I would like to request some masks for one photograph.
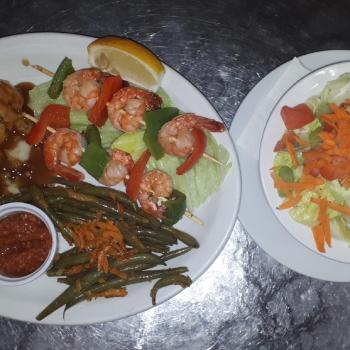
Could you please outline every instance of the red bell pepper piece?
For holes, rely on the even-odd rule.
[[[315,117],[310,109],[307,105],[303,103],[298,105],[294,107],[283,106],[281,110],[281,115],[284,123],[287,129],[290,130],[298,129],[308,124],[313,121]]]
[[[192,152],[189,156],[176,170],[177,175],[182,175],[188,171],[199,161],[202,156],[204,152],[206,147],[206,143],[207,139],[205,134],[202,130],[198,128],[194,128],[191,132],[194,139],[193,151]]]
[[[46,132],[46,128],[49,126],[56,128],[68,128],[70,125],[70,109],[68,106],[57,104],[50,104],[43,110],[38,121],[32,128],[26,139],[26,142],[31,145],[38,144],[42,141],[44,137]]]
[[[151,155],[150,151],[146,150],[145,150],[141,156],[135,163],[135,164],[130,173],[130,176],[128,181],[126,185],[126,192],[130,199],[132,200],[136,200],[138,196],[142,179],[146,165]]]
[[[97,101],[93,107],[87,113],[89,121],[95,125],[99,127],[103,126],[107,119],[107,107],[106,105],[108,101],[110,101],[114,93],[121,89],[123,85],[123,82],[120,76],[112,76],[106,78],[103,83],[100,95]]]

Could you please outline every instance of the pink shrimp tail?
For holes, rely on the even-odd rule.
[[[197,117],[201,119],[197,122],[197,127],[213,132],[224,132],[225,130],[225,125],[221,122],[211,119],[203,117]]]
[[[71,181],[78,182],[84,180],[84,174],[72,168],[69,168],[61,164],[57,164],[53,169],[56,173],[57,174],[61,176],[65,179]]]

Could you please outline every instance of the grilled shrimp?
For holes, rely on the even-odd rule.
[[[111,150],[111,158],[106,165],[102,176],[99,181],[107,186],[111,186],[116,185],[122,181],[126,179],[134,165],[131,155],[124,151],[117,149]]]
[[[166,208],[165,206],[161,204],[161,198],[167,198],[171,196],[173,189],[173,185],[172,178],[166,173],[160,170],[153,170],[144,174],[141,182],[139,196],[138,194],[138,199],[140,203],[143,210],[161,220],[162,215]]]
[[[113,95],[111,101],[107,103],[108,117],[115,128],[127,132],[135,131],[141,127],[144,114],[146,110],[154,110],[160,108],[162,101],[160,97],[156,94],[136,87],[126,87],[121,89]]]
[[[84,175],[80,172],[72,168],[71,167],[77,164],[80,160],[83,153],[83,149],[85,145],[85,140],[80,133],[70,129],[63,128],[56,131],[56,132],[48,137],[44,144],[44,156],[46,167],[68,180],[79,181],[84,179]]]
[[[194,127],[213,132],[223,132],[225,128],[224,124],[215,120],[188,113],[186,114],[182,114],[174,118],[170,121],[163,125],[158,134],[158,140],[162,147],[165,153],[179,157],[183,157],[187,156],[192,152],[193,148],[194,139],[191,132]]]
[[[85,68],[77,71],[71,74],[64,80],[63,85],[63,96],[68,105],[73,109],[80,111],[88,111],[94,106],[97,101],[99,97],[102,83],[103,83],[104,77],[103,73],[99,70],[94,68]]]

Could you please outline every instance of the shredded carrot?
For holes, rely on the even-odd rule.
[[[331,239],[330,224],[329,219],[327,213],[327,204],[326,200],[322,199],[321,199],[319,203],[319,209],[318,220],[322,227],[325,239],[326,242],[329,247],[331,247]]]
[[[72,225],[70,226],[73,232],[74,243],[79,251],[86,251],[90,253],[90,266],[96,266],[98,270],[107,273],[110,271],[109,263],[109,259],[125,260],[134,255],[134,252],[126,248],[122,234],[116,225],[111,221],[92,220],[78,225]]]
[[[298,166],[298,162],[295,151],[293,145],[289,140],[287,136],[285,139],[285,141],[286,147],[289,154],[292,160],[293,166],[296,167]]]
[[[323,232],[322,227],[321,225],[317,225],[312,228],[313,235],[318,251],[325,253],[325,249],[324,245],[325,241]]]
[[[289,198],[279,206],[278,209],[288,209],[297,205],[302,198],[301,194],[299,193],[292,197]]]
[[[344,206],[333,202],[327,201],[329,200],[324,200],[326,203],[327,207],[334,210],[342,213],[345,215],[350,216],[350,208]],[[316,198],[311,198],[311,200],[313,203],[320,204],[321,200]]]
[[[104,291],[97,293],[96,293],[92,296],[96,298],[99,297],[103,297],[107,298],[116,297],[124,297],[128,294],[127,293],[126,289],[122,288],[111,288]]]

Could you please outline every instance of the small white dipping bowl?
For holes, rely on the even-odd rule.
[[[53,260],[57,250],[57,233],[53,223],[49,217],[40,209],[32,205],[25,203],[19,202],[7,203],[9,204],[0,205],[0,220],[10,215],[22,212],[26,212],[35,215],[45,223],[50,234],[52,243],[51,248],[46,259],[40,267],[36,270],[30,274],[22,277],[8,277],[0,274],[0,285],[5,286],[16,286],[24,284],[31,282],[40,276],[47,271],[51,264]]]

